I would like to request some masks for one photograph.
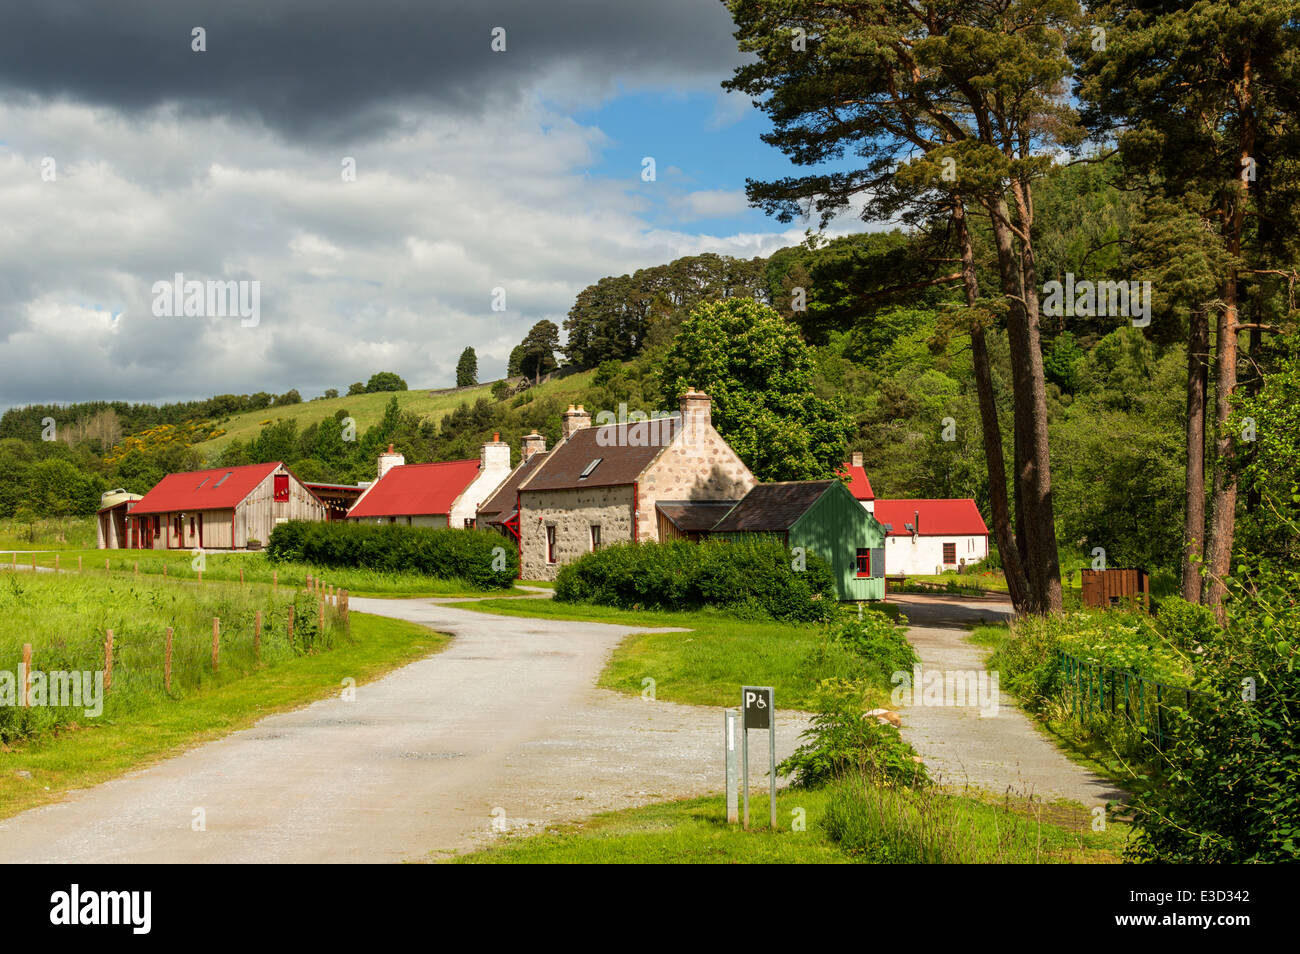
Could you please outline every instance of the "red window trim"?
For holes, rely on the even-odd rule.
[[[871,552],[869,548],[856,548],[856,574],[857,578],[869,578],[871,575]]]

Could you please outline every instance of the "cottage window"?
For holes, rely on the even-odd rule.
[[[947,542],[943,544],[943,563],[946,565],[956,565],[956,542]]]
[[[469,518],[464,518],[464,529],[475,529],[476,525],[476,519],[471,517]]]
[[[856,548],[856,574],[859,578],[871,576],[871,571],[870,550],[867,548]]]
[[[591,549],[593,552],[599,548],[601,543],[601,528],[599,524],[590,524],[591,544]]]
[[[274,502],[288,502],[290,498],[289,474],[276,474],[274,478]]]
[[[546,527],[546,542],[547,564],[554,564],[556,561],[555,555],[556,543],[556,530],[555,526],[551,525]]]

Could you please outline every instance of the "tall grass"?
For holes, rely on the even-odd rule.
[[[97,543],[95,517],[47,517],[38,519],[30,523],[9,518],[0,519],[0,549],[65,548],[94,548]]]
[[[327,608],[324,631],[318,629],[318,598],[287,586],[274,593],[265,588],[212,583],[201,586],[151,577],[18,573],[0,572],[0,671],[17,674],[25,642],[33,645],[32,671],[104,672],[106,661],[106,630],[114,632],[112,679],[100,719],[126,718],[138,706],[164,698],[176,699],[240,677],[261,666],[272,666],[294,655],[327,650],[347,634],[337,612]],[[0,705],[0,741],[30,736],[89,719],[83,707],[4,705]],[[171,691],[167,691],[164,677],[165,633],[173,628]],[[220,618],[218,670],[212,671],[213,617]],[[259,652],[254,649],[255,613],[263,613]],[[288,639],[288,612],[295,607],[294,643]]]
[[[60,569],[76,571],[78,556],[85,574],[104,576],[106,560],[111,576],[133,574],[137,565],[141,576],[162,576],[165,566],[168,579],[198,580],[200,564],[204,582],[240,582],[242,569],[244,583],[270,584],[275,580],[282,586],[304,586],[308,576],[336,587],[348,589],[351,595],[459,595],[479,592],[478,588],[462,580],[433,578],[418,572],[388,571],[360,568],[325,568],[305,563],[273,563],[265,553],[205,554],[201,565],[189,551],[109,550],[80,550],[57,553]],[[55,566],[56,553],[41,553],[36,555],[37,567],[51,568]],[[31,566],[32,555],[22,554],[15,559],[19,568]],[[7,554],[0,558],[0,569],[10,566],[15,561]]]
[[[1083,836],[1055,826],[1042,824],[1039,802],[996,805],[949,792],[936,785],[908,786],[878,783],[861,775],[850,775],[832,784],[829,802],[822,823],[830,838],[851,854],[873,862],[915,864],[1015,864],[1066,861],[1069,850],[1083,847]]]

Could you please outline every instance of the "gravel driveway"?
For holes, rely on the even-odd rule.
[[[609,652],[627,635],[647,629],[594,623],[500,617],[450,608],[441,600],[353,600],[352,609],[418,622],[456,637],[447,649],[356,689],[355,702],[336,697],[264,719],[255,725],[161,763],[0,822],[0,862],[392,862],[429,859],[480,845],[502,828],[515,831],[668,798],[706,794],[723,789],[722,710],[653,702],[593,688]],[[778,759],[792,751],[806,722],[797,713],[778,718]],[[766,767],[766,734],[761,732],[751,759]],[[207,830],[195,831],[199,809]],[[756,768],[751,785],[762,785]]]

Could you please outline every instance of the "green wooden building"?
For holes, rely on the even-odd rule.
[[[759,483],[711,529],[709,536],[738,541],[752,535],[777,537],[789,548],[800,547],[817,554],[832,564],[839,599],[844,601],[883,600],[885,596],[884,563],[885,529],[854,497],[842,481],[834,480]]]

